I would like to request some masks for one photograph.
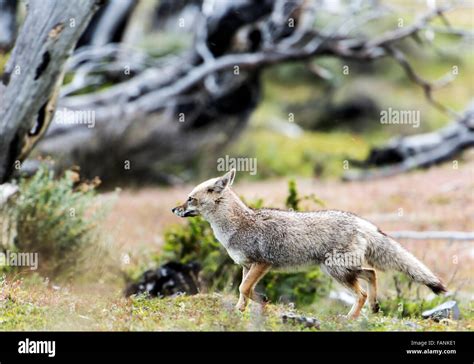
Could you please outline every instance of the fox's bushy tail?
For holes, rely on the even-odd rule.
[[[369,264],[378,269],[383,270],[391,269],[402,272],[409,276],[414,281],[425,285],[431,289],[434,293],[439,294],[447,291],[440,279],[433,273],[419,260],[409,252],[403,248],[400,244],[379,230],[376,234],[371,234],[368,240],[368,248],[366,254],[366,259]]]

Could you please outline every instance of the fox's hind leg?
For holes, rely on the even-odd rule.
[[[361,286],[358,279],[361,271],[361,268],[356,267],[352,268],[347,268],[337,265],[323,265],[324,268],[330,276],[349,289],[356,295],[356,301],[347,316],[350,318],[357,318],[360,314],[360,312],[365,303],[367,299],[367,294]]]
[[[373,313],[377,313],[379,310],[379,304],[377,298],[377,277],[375,269],[371,268],[362,268],[359,276],[368,282],[368,298],[371,309]]]
[[[356,301],[349,312],[347,316],[352,319],[354,319],[358,317],[365,303],[367,298],[367,294],[360,285],[358,280],[356,279],[352,282],[354,283],[347,284],[345,285],[349,288],[356,294]]]

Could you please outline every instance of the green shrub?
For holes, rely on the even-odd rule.
[[[163,248],[163,261],[174,260],[178,261],[184,264],[194,261],[199,262],[202,268],[201,277],[205,287],[210,291],[217,291],[228,290],[232,284],[238,281],[241,276],[241,268],[232,261],[220,243],[216,240],[209,224],[201,217],[188,218],[186,226],[182,227],[181,226],[172,228],[165,233],[165,242]]]
[[[407,276],[401,273],[394,273],[392,277],[393,279],[396,295],[389,297],[387,297],[379,302],[381,311],[386,315],[402,318],[415,317],[420,317],[423,311],[431,309],[445,301],[445,296],[439,295],[428,301],[423,298],[425,295],[420,292],[428,289],[414,282]]]
[[[215,238],[210,226],[202,217],[189,218],[185,226],[173,227],[165,233],[164,252],[161,261],[174,260],[184,263],[195,261],[200,263],[202,267],[201,277],[206,289],[210,291],[235,290],[239,285],[241,278],[241,267],[234,263],[221,245]],[[285,301],[292,301],[301,305],[311,304],[319,298],[328,295],[331,283],[330,278],[323,274],[318,267],[309,271],[297,273],[268,273],[263,279],[258,290],[262,290],[272,302]],[[287,202],[288,207],[298,210],[298,202],[308,197],[298,197],[295,181],[290,181]],[[256,203],[248,205],[258,209],[264,203],[260,198]]]
[[[295,211],[299,211],[299,204],[300,200],[298,197],[298,195],[296,187],[296,183],[294,180],[290,180],[289,183],[289,188],[288,195],[286,201],[286,207],[291,209]]]
[[[80,266],[84,267],[87,259],[99,257],[102,252],[99,248],[97,224],[103,211],[96,205],[94,188],[90,185],[82,184],[78,189],[74,186],[78,176],[73,172],[67,171],[61,178],[55,179],[54,173],[43,166],[34,176],[28,179],[22,179],[19,184],[20,188],[20,193],[12,208],[16,222],[17,236],[15,242],[15,248],[21,252],[38,253],[39,271],[43,274],[54,277],[62,276],[67,277],[76,272]]]
[[[423,311],[431,309],[444,302],[445,298],[441,296],[436,296],[433,300],[427,301],[425,299],[421,299],[404,297],[398,297],[386,298],[383,300],[379,301],[380,305],[380,309],[383,314],[389,316],[393,316],[401,318],[414,318],[412,317],[420,318]]]
[[[325,203],[313,194],[307,195],[300,198],[296,187],[296,183],[293,179],[289,181],[289,189],[287,198],[285,204],[287,208],[296,211],[302,210],[300,208],[300,202],[306,200],[310,200],[324,208]]]

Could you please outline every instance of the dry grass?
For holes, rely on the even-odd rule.
[[[123,281],[115,272],[99,277],[94,283],[86,282],[57,286],[30,272],[23,272],[0,280],[0,324],[3,330],[275,330],[304,330],[302,326],[282,324],[280,315],[292,308],[283,304],[270,304],[264,313],[254,306],[249,312],[242,315],[232,310],[237,298],[236,294],[201,294],[196,296],[149,300],[144,298],[126,299],[122,296]],[[315,193],[328,207],[352,211],[371,220],[385,231],[402,230],[473,230],[474,203],[473,198],[473,181],[474,159],[471,154],[454,170],[449,163],[424,171],[419,171],[379,181],[344,183],[332,180],[323,181],[306,179],[296,180],[301,195]],[[344,305],[327,300],[305,309],[306,313],[321,319],[321,330],[472,330],[474,325],[472,270],[474,256],[472,242],[418,241],[402,241],[403,245],[420,257],[448,283],[451,290],[459,290],[457,297],[463,317],[460,321],[447,320],[443,323],[436,323],[430,320],[412,319],[370,314],[365,310],[360,319],[352,323],[340,317],[349,310]],[[104,226],[111,239],[113,253],[116,257],[128,252],[132,258],[131,264],[137,267],[149,264],[149,256],[160,252],[163,232],[169,225],[184,223],[170,212],[171,207],[184,200],[192,185],[173,188],[149,188],[137,191],[127,190],[121,192]],[[287,180],[282,179],[259,182],[241,182],[238,178],[234,189],[249,201],[263,198],[266,206],[283,207],[287,192]],[[392,275],[385,273],[381,280],[381,299],[394,298]],[[430,300],[431,296],[425,288],[420,288],[420,297]],[[306,208],[320,208],[311,202],[305,201]],[[112,195],[106,193],[102,198],[107,199]],[[404,214],[398,215],[401,207]]]

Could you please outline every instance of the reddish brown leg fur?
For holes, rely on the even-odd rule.
[[[367,294],[362,288],[359,283],[359,282],[356,278],[354,282],[354,283],[348,286],[356,295],[356,301],[347,316],[352,319],[353,319],[357,318],[360,314],[360,312],[365,303],[367,298]]]
[[[371,309],[373,313],[377,313],[379,310],[379,306],[377,298],[377,277],[375,269],[371,268],[362,268],[360,275],[360,277],[368,282],[368,298]]]
[[[254,292],[255,287],[260,280],[270,269],[270,265],[261,263],[256,263],[251,265],[251,266],[247,273],[245,273],[245,268],[243,271],[243,279],[241,284],[239,287],[240,297],[238,302],[236,308],[243,312],[246,309],[249,299],[256,300],[254,301],[261,303],[265,303],[261,296]]]

